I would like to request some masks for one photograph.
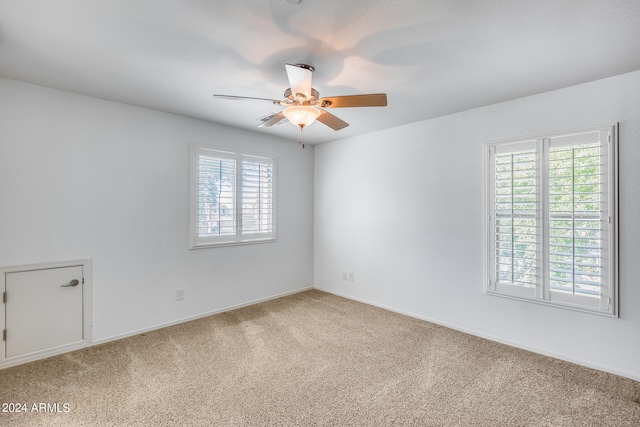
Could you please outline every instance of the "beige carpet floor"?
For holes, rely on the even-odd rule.
[[[0,402],[27,403],[30,412],[33,403],[58,403],[61,411],[67,403],[69,412],[0,413],[0,426],[140,426],[184,425],[195,426],[629,426],[640,426],[640,386],[637,382],[507,346],[318,291],[309,291],[268,302],[0,371]]]

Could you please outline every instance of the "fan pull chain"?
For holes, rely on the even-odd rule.
[[[304,134],[303,129],[305,127],[301,125],[300,128],[300,133],[299,144],[303,149],[305,148],[304,139]]]

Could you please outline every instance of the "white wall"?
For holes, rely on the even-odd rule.
[[[301,150],[297,143],[178,116],[58,91],[0,78],[0,267],[72,259],[93,258],[93,339],[98,341],[185,318],[313,286],[313,147]],[[274,243],[192,250],[188,250],[189,148],[190,143],[278,157],[278,240]],[[179,287],[185,290],[184,301],[175,301],[175,292]]]
[[[93,261],[93,334],[96,341],[312,286],[400,311],[484,336],[640,380],[640,189],[640,71],[630,74],[322,145],[312,148],[300,149],[296,143],[178,116],[90,98],[0,78],[0,267],[91,257]],[[620,121],[620,319],[616,319],[484,295],[483,219],[483,146],[485,142]],[[278,156],[279,166],[279,234],[277,243],[194,250],[188,250],[188,172],[190,143]],[[185,288],[185,301],[175,302],[176,288]],[[355,272],[355,282],[342,281],[342,272]]]
[[[315,284],[318,288],[427,319],[475,334],[640,380],[640,155],[640,71],[629,74],[408,125],[358,137],[315,146]],[[620,318],[612,318],[491,296],[483,292],[484,265],[483,208],[485,142],[565,130],[613,122],[620,122]],[[342,281],[342,272],[355,272],[355,282]]]

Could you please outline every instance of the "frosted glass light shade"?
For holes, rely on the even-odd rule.
[[[283,112],[284,116],[293,124],[300,127],[304,127],[310,125],[320,116],[321,112],[319,109],[313,107],[307,106],[292,106],[284,109]]]

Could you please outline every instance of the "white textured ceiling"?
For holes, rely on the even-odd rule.
[[[387,92],[389,105],[385,107],[334,109],[330,111],[351,124],[337,132],[317,123],[304,130],[306,143],[330,141],[611,76],[640,69],[640,0],[302,0],[298,3],[279,0],[0,0],[0,76],[96,97],[151,108],[293,139],[298,138],[299,130],[287,123],[268,128],[257,128],[258,118],[282,108],[268,103],[212,99],[214,93],[280,99],[288,86],[284,63],[306,63],[315,67],[313,86],[324,96]]]

